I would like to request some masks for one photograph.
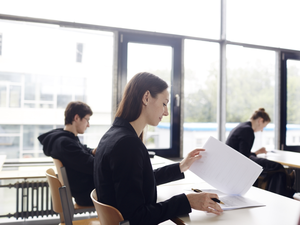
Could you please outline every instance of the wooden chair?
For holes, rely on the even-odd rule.
[[[294,169],[289,175],[287,172],[285,168],[277,170],[271,171],[263,171],[258,178],[254,185],[255,186],[265,190],[268,190],[268,188],[270,181],[274,175],[281,173],[283,174],[287,174],[287,178],[286,183],[287,187],[288,187],[292,188],[294,184],[295,177],[295,173]],[[294,177],[294,179],[292,179],[291,181],[290,176]]]
[[[60,215],[60,221],[61,221],[60,225],[100,225],[99,219],[97,218],[92,218],[80,220],[73,221],[73,217],[74,215],[70,210],[66,187],[61,184],[52,168],[51,168],[46,171],[46,175],[50,188],[53,207],[53,210]]]
[[[62,178],[61,169],[59,168],[63,167],[63,166],[62,162],[58,159],[52,158],[57,170],[58,178],[62,185],[65,185],[63,180]]]
[[[58,159],[54,159],[53,157],[53,161],[55,165],[57,170],[58,178],[62,185],[66,187],[66,190],[68,198],[70,209],[70,211],[74,214],[79,213],[90,212],[94,212],[95,210],[96,209],[92,206],[81,206],[76,203],[76,201],[74,204],[73,199],[71,193],[71,192],[67,175],[66,169],[63,165],[61,161]]]
[[[104,204],[97,201],[97,196],[95,188],[91,193],[91,198],[93,202],[97,212],[98,217],[100,221],[101,225],[117,225],[125,223],[129,225],[130,224],[129,221],[124,221],[124,219],[121,213],[115,208],[109,205]]]

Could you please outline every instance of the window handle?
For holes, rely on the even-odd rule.
[[[175,97],[175,103],[178,108],[180,105],[180,98],[179,94],[176,94]]]

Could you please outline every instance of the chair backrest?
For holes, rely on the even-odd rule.
[[[271,180],[273,176],[273,175],[278,174],[280,173],[285,174],[285,169],[284,168],[280,169],[271,171],[263,171],[260,175],[257,180],[254,184],[254,186],[258,187],[265,190],[269,190],[269,185]]]
[[[63,210],[64,209],[61,201],[60,192],[59,190],[62,186],[55,173],[53,169],[51,168],[46,171],[46,177],[48,181],[48,183],[50,187],[52,202],[53,206],[53,210],[57,213],[59,213],[61,222],[64,222],[65,220]]]
[[[70,211],[73,216],[75,212],[74,208],[74,204],[72,198],[72,196],[68,180],[66,170],[61,161],[58,159],[53,158],[53,161],[55,165],[57,170],[58,178],[62,185],[64,185],[66,188],[66,192],[68,199],[68,204],[70,207]]]
[[[61,170],[60,168],[64,166],[63,165],[62,162],[58,159],[52,158],[54,163],[55,164],[58,175],[58,178],[62,185],[65,185],[64,181],[62,177]]]
[[[52,199],[53,209],[55,212],[59,213],[60,217],[61,224],[66,225],[73,225],[73,216],[75,215],[70,211],[69,199],[67,194],[67,190],[66,186],[62,186],[53,169],[51,168],[46,171],[46,176],[50,187],[51,195]],[[100,225],[99,220],[96,218],[89,218],[91,219],[75,220],[74,224],[81,225]]]
[[[95,208],[91,206],[81,206],[76,203],[74,205],[73,201],[70,187],[68,179],[67,174],[66,168],[63,166],[62,162],[58,159],[53,158],[53,161],[55,165],[57,170],[58,178],[62,185],[65,186],[66,190],[67,198],[70,212],[72,216],[72,218],[75,213],[94,212],[95,210]]]
[[[101,203],[97,201],[97,196],[95,188],[91,193],[91,198],[93,202],[97,212],[98,217],[100,221],[101,225],[119,225],[120,223],[120,222],[124,221],[122,214],[115,208],[111,206]]]

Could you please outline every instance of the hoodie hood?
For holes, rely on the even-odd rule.
[[[74,133],[61,129],[63,128],[58,128],[45,133],[39,136],[38,139],[43,146],[43,150],[45,155],[47,156],[51,156],[51,152],[54,144],[57,139],[62,137],[66,137],[74,139],[78,140],[77,139],[77,138],[74,134]]]

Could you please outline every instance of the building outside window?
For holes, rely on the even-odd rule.
[[[0,154],[6,154],[8,159],[30,157],[44,157],[41,146],[37,139],[40,134],[59,127],[64,127],[64,109],[70,101],[82,101],[90,105],[94,113],[90,121],[91,127],[80,137],[84,143],[91,147],[96,147],[101,137],[111,123],[112,73],[113,34],[111,32],[89,31],[59,27],[55,25],[44,25],[24,22],[0,21],[1,32],[7,36],[5,44],[6,54],[1,56],[0,81],[0,108],[1,112],[0,131]],[[74,45],[77,49],[77,59],[74,61]],[[83,46],[85,46],[85,56],[83,61]],[[26,35],[22,35],[26,28]]]

